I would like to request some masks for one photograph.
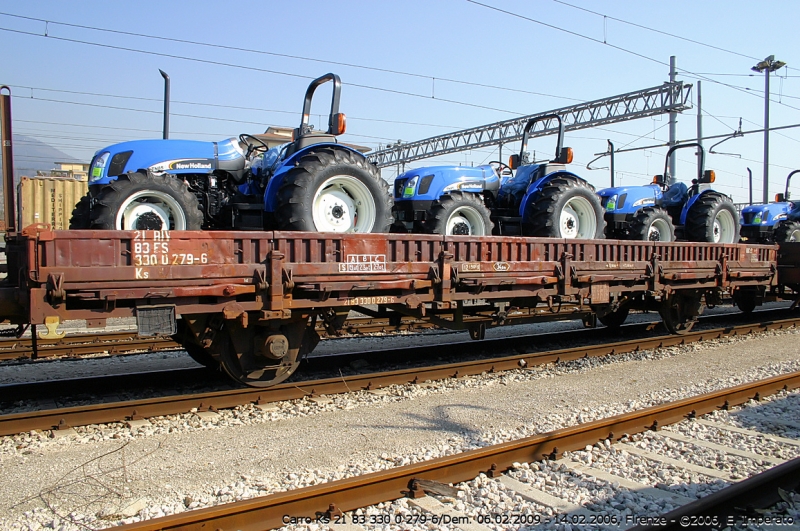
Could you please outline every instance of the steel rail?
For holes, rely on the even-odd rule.
[[[71,334],[55,340],[37,339],[37,358],[73,358],[97,354],[99,350],[110,355],[134,354],[143,351],[182,350],[181,346],[168,337],[142,337],[134,330],[110,332],[95,332]],[[402,316],[399,322],[383,317],[356,317],[347,319],[339,332],[330,335],[322,322],[317,322],[316,331],[321,337],[329,339],[355,337],[365,334],[400,332],[437,328],[435,323],[408,316]],[[31,337],[0,337],[0,361],[32,359],[33,349]],[[529,312],[507,317],[508,325],[529,323],[544,323],[549,320],[540,315]],[[550,320],[574,320],[578,318],[575,314],[568,314],[562,315],[554,314]],[[465,317],[465,323],[473,322],[485,322],[484,318],[477,316],[473,318]],[[713,319],[719,316],[710,316],[702,319]]]
[[[140,337],[135,329],[130,331],[102,332],[71,334],[55,340],[37,339],[37,358],[77,357],[96,354],[100,351],[112,355],[128,354],[144,350],[154,351],[183,349],[180,345],[168,337]],[[335,338],[344,335],[355,335],[399,331],[409,331],[435,327],[434,323],[424,322],[412,317],[404,316],[399,323],[393,324],[389,318],[352,318],[347,320],[343,326],[340,334],[327,334],[322,323],[317,324],[317,331],[322,337]],[[33,347],[31,338],[27,336],[19,338],[0,337],[0,361],[4,361],[33,358]]]
[[[800,458],[796,458],[676,509],[659,517],[664,525],[644,525],[631,528],[627,531],[679,530],[689,527],[700,528],[702,524],[707,523],[716,528],[724,528],[735,524],[746,525],[759,525],[759,518],[764,516],[753,510],[771,507],[782,500],[779,489],[791,492],[800,488]],[[714,517],[718,521],[718,525],[713,523]],[[686,524],[700,523],[698,526]]]
[[[61,358],[74,359],[82,356],[98,354],[98,347],[109,355],[137,354],[144,351],[179,350],[183,347],[168,337],[140,337],[135,330],[109,332],[105,331],[71,334],[55,340],[37,339],[38,358],[46,359]],[[357,317],[348,319],[337,334],[328,334],[323,323],[317,321],[316,330],[321,337],[328,339],[360,337],[364,334],[422,330],[438,327],[433,323],[404,315],[398,324],[389,318],[371,317]],[[0,361],[15,361],[31,359],[33,350],[31,337],[27,336],[18,338],[0,336]],[[524,313],[506,318],[510,325],[549,322],[539,316],[534,317],[529,314]],[[554,315],[552,321],[577,320],[576,315]],[[700,316],[700,322],[710,322],[721,319],[722,315]],[[758,313],[780,313],[786,309],[758,310]],[[629,324],[625,327],[629,329],[635,325]],[[445,331],[458,332],[453,330],[441,329]],[[746,314],[730,314],[741,316]],[[729,314],[722,314],[730,318]]]
[[[37,358],[64,357],[77,357],[106,352],[110,355],[115,355],[144,350],[148,351],[171,350],[183,348],[169,338],[151,337],[140,337],[136,331],[118,331],[116,332],[103,332],[72,334],[56,340],[37,339]],[[14,338],[2,337],[0,341],[0,360],[6,361],[33,357],[33,346],[31,337]]]
[[[483,472],[493,476],[511,468],[515,462],[528,462],[557,458],[565,451],[578,450],[602,440],[618,440],[624,436],[642,432],[716,410],[741,404],[751,399],[765,396],[782,390],[800,387],[800,371],[681,400],[513,441],[419,463],[257,498],[121,526],[119,531],[134,531],[177,530],[188,531],[214,529],[218,531],[259,531],[283,526],[285,515],[313,518],[324,514],[332,508],[347,511],[412,495],[413,480],[424,479],[453,484],[472,479]]]
[[[699,331],[681,335],[671,335],[635,339],[600,345],[587,345],[544,352],[526,352],[504,357],[469,361],[309,381],[284,383],[268,388],[250,388],[99,404],[20,413],[0,416],[0,435],[9,435],[34,430],[61,429],[85,425],[127,421],[193,411],[213,411],[249,404],[263,404],[314,396],[338,394],[360,390],[373,390],[392,385],[399,385],[511,370],[550,363],[680,345],[706,340],[788,328],[800,324],[800,319],[783,320]]]
[[[97,395],[138,389],[142,384],[142,379],[147,377],[148,387],[164,384],[178,389],[207,381],[212,384],[214,375],[219,375],[199,366],[185,369],[154,370],[78,378],[68,378],[0,385],[0,395],[8,402],[57,400],[61,397],[69,397],[78,388],[82,394],[87,388]],[[567,337],[563,331],[518,335],[510,335],[478,341],[467,340],[463,337],[446,336],[453,339],[437,345],[437,357],[461,361],[478,358],[487,359],[486,352],[525,352],[529,345],[536,344],[539,352],[559,347],[566,338],[573,345],[595,344],[615,338],[624,337],[629,340],[651,334],[657,320],[624,325],[618,332],[605,328],[596,329],[588,328],[570,330]],[[429,346],[399,346],[381,350],[377,360],[372,360],[373,353],[359,351],[330,354],[317,354],[309,357],[302,369],[319,372],[332,371],[368,357],[373,365],[378,364],[372,372],[379,372],[381,366],[402,363],[430,363]],[[779,310],[760,311],[755,314],[726,314],[701,317],[700,325],[706,328],[716,326],[732,319],[742,324],[750,324],[755,316],[759,323],[769,319],[775,320],[787,316],[787,311]],[[234,385],[225,385],[226,390]],[[226,379],[225,383],[233,383]]]

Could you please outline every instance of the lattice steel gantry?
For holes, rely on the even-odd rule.
[[[575,130],[673,112],[679,112],[691,108],[690,94],[692,85],[681,82],[668,82],[659,86],[521,117],[398,145],[376,151],[366,156],[379,167],[396,165],[440,155],[520,140],[526,123],[529,119],[548,114],[557,114],[561,116],[567,130]],[[535,125],[529,138],[551,134],[557,131],[551,120],[545,120]]]

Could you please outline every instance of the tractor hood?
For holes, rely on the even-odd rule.
[[[463,166],[436,166],[419,168],[407,171],[396,178],[394,185],[394,194],[395,200],[413,199],[418,200],[436,200],[444,193],[455,191],[481,193],[485,190],[496,190],[499,186],[499,176],[489,164],[475,167]]]
[[[787,214],[792,208],[792,203],[788,202],[775,203],[746,206],[742,209],[740,219],[740,224],[744,226],[751,225],[771,225],[775,222],[785,219]]]
[[[643,207],[655,205],[662,195],[662,190],[658,185],[650,184],[652,185],[638,186],[617,187],[602,189],[597,192],[601,199],[601,203],[606,212],[612,212],[624,210],[629,211],[633,211]]]
[[[186,173],[210,173],[222,165],[236,164],[241,158],[241,166],[244,167],[244,154],[237,140],[232,138],[219,142],[209,142],[186,140],[139,140],[120,143],[98,150],[92,161],[89,174],[89,184],[104,184],[115,177],[131,171],[147,170],[157,173],[165,172],[177,174]]]

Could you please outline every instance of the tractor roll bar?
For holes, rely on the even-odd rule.
[[[321,85],[329,81],[333,81],[332,100],[328,126],[327,134],[336,134],[338,128],[334,122],[339,113],[339,106],[341,90],[341,81],[338,75],[332,73],[328,73],[312,81],[308,87],[305,95],[301,123],[299,130],[300,135],[310,133],[309,120],[313,95],[316,89]]]

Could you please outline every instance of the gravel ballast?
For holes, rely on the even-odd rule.
[[[75,529],[98,528],[256,496],[409,463],[513,439],[770,376],[800,370],[799,331],[790,330],[605,358],[594,358],[553,366],[440,382],[430,386],[397,386],[376,394],[361,392],[330,398],[330,403],[304,400],[278,404],[276,409],[248,406],[210,416],[184,415],[153,419],[145,424],[96,426],[77,429],[75,435],[50,439],[49,433],[36,433],[0,438],[0,463],[4,475],[0,490],[0,529]],[[743,467],[742,474],[757,472],[758,465]],[[623,505],[627,500],[614,498],[609,504]]]

